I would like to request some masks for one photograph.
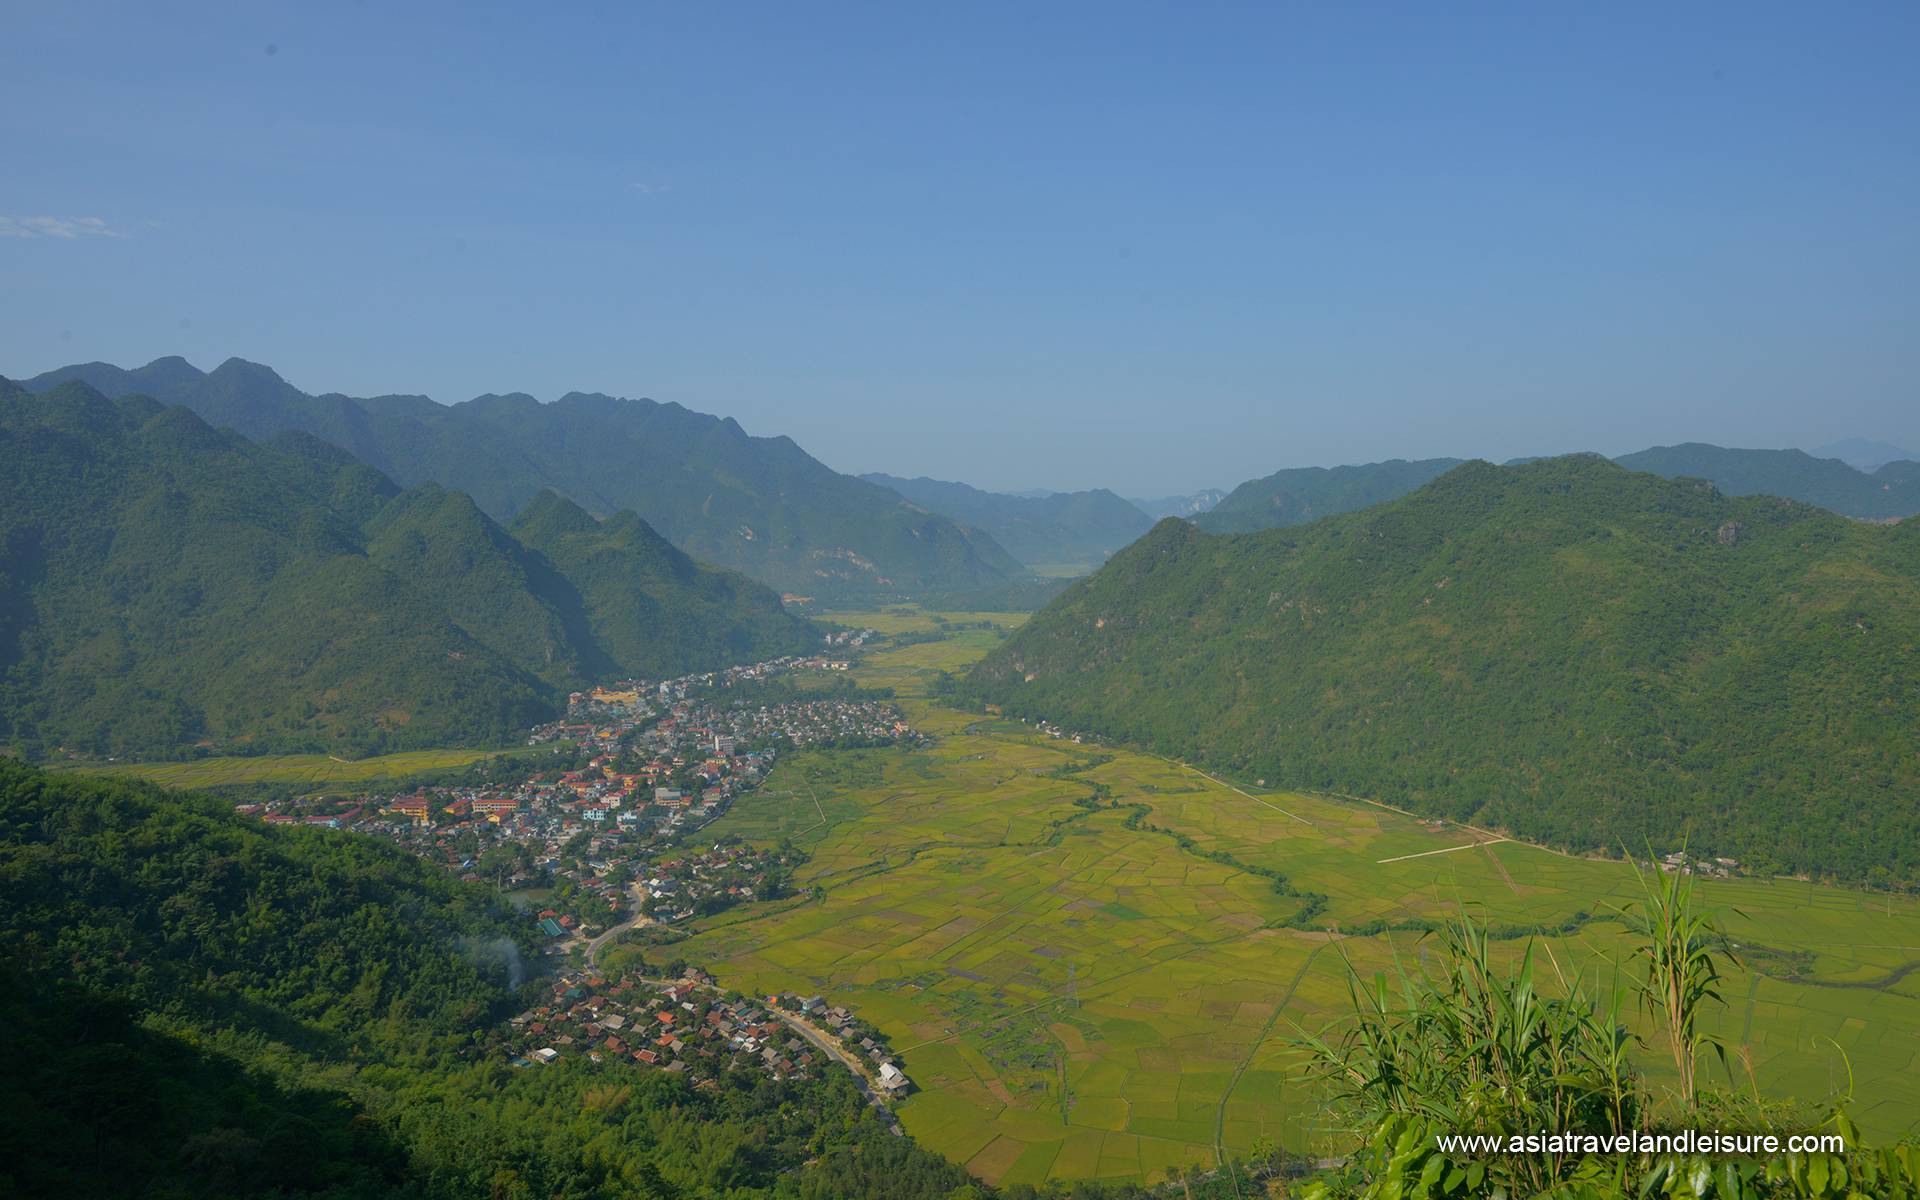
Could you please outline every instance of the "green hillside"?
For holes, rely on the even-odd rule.
[[[1613,460],[1629,469],[1672,478],[1704,478],[1728,496],[1766,494],[1808,503],[1845,516],[1884,521],[1920,513],[1920,462],[1890,461],[1869,475],[1835,458],[1818,458],[1799,450],[1755,450],[1691,443],[1646,449]],[[1398,498],[1461,463],[1457,458],[1410,461],[1398,460],[1354,466],[1290,469],[1241,484],[1214,508],[1193,518],[1196,524],[1212,533],[1238,533],[1299,524]]]
[[[346,752],[499,742],[551,713],[567,689],[605,675],[690,670],[797,651],[814,644],[809,625],[785,613],[767,589],[677,557],[668,571],[651,548],[624,573],[603,563],[579,585],[538,551],[523,547],[461,495],[431,487],[408,493],[338,449],[301,434],[260,445],[147,399],[110,400],[79,382],[38,397],[0,380],[0,744],[45,753],[65,748],[98,755],[176,753],[196,744],[230,753],[299,750]]]
[[[0,1107],[0,1193],[23,1196],[202,1196],[504,1198],[728,1197],[732,1200],[946,1197],[966,1181],[963,1172],[888,1132],[842,1073],[798,1083],[743,1070],[717,1090],[698,1090],[673,1073],[577,1059],[559,1067],[517,1071],[507,1064],[499,1023],[532,999],[520,986],[527,918],[484,889],[367,837],[300,828],[269,828],[212,803],[143,785],[41,774],[0,760],[0,1045],[10,1076]]]
[[[833,472],[786,437],[752,437],[733,421],[666,404],[575,392],[547,405],[523,394],[489,395],[446,407],[416,395],[364,399],[303,393],[266,367],[234,358],[205,374],[176,357],[130,371],[99,363],[60,368],[25,382],[36,393],[78,379],[113,397],[148,393],[257,440],[297,429],[339,446],[406,486],[434,482],[468,493],[495,520],[508,520],[549,489],[602,516],[630,508],[675,545],[702,561],[730,567],[792,592],[832,595],[997,586],[1026,573],[992,538],[905,501],[887,488]]]
[[[1415,461],[1397,460],[1355,466],[1296,468],[1240,484],[1213,508],[1192,518],[1201,527],[1215,533],[1232,533],[1302,524],[1327,516],[1352,511],[1399,497],[1462,463],[1460,459],[1441,458]]]
[[[931,511],[984,530],[1021,562],[1030,566],[1095,565],[1151,528],[1152,520],[1134,505],[1106,489],[1027,496],[988,492],[964,484],[921,477],[909,479],[883,474],[866,474],[862,479],[891,489]]]
[[[1580,455],[1509,468],[1470,462],[1397,502],[1291,529],[1218,537],[1171,519],[1064,594],[979,665],[967,683],[976,699],[1288,786],[1346,791],[1583,850],[1690,844],[1763,870],[1803,871],[1849,879],[1920,879],[1920,764],[1911,735],[1920,695],[1920,525],[1869,526],[1776,498],[1728,498],[1701,482],[1669,481]]]
[[[591,619],[596,649],[623,674],[659,677],[724,663],[753,661],[816,648],[817,634],[782,608],[778,595],[742,575],[700,566],[629,510],[600,521],[553,492],[543,492],[521,514],[513,527],[513,536],[567,579]]]
[[[1706,478],[1728,496],[1764,493],[1799,500],[1847,516],[1871,519],[1898,518],[1920,513],[1920,462],[1890,461],[1869,475],[1835,458],[1817,458],[1799,450],[1732,449],[1698,443],[1650,448],[1615,460],[1632,470],[1651,472],[1666,477]]]

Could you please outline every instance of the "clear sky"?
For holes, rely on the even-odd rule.
[[[573,388],[676,401],[795,439],[835,468],[955,477],[993,488],[1110,486],[1135,496],[1234,483],[1281,467],[1447,454],[1491,457],[1684,441],[1803,447],[1854,434],[1920,446],[1920,4],[1065,4],[95,4],[10,5],[0,27],[0,370],[17,376],[88,358],[133,365],[176,352],[209,369],[230,354],[266,362],[308,391],[560,394]]]

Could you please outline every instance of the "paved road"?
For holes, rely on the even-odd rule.
[[[633,900],[635,915],[627,920],[609,928],[598,936],[590,940],[587,945],[587,963],[590,968],[597,968],[597,956],[601,947],[621,934],[633,928],[658,924],[652,918],[639,912],[639,884],[635,884]]]

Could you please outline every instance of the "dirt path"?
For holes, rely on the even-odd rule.
[[[1308,954],[1256,1039],[1234,1073],[1216,1109],[1215,1145],[1217,1164],[1224,1166],[1227,1161],[1224,1150],[1224,1126],[1228,1103],[1244,1075],[1251,1065],[1258,1051],[1270,1035],[1276,1023],[1291,1001],[1318,955],[1331,943],[1323,942]]]

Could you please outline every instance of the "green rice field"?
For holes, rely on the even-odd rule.
[[[1628,865],[1575,858],[1455,825],[1433,827],[1373,802],[1239,789],[1158,757],[1049,739],[1016,722],[964,714],[920,698],[934,670],[959,671],[998,639],[992,631],[872,654],[856,670],[861,683],[893,686],[930,747],[793,755],[713,829],[761,842],[790,836],[813,855],[797,882],[818,897],[720,915],[675,949],[742,991],[822,993],[884,1029],[919,1089],[899,1110],[911,1134],[991,1182],[1157,1177],[1176,1164],[1211,1163],[1266,1136],[1295,1151],[1334,1153],[1348,1142],[1301,1079],[1288,1039],[1348,1012],[1347,974],[1419,964],[1425,946],[1414,932],[1348,936],[1341,929],[1474,910],[1495,925],[1577,928],[1538,942],[1543,975],[1581,973],[1605,987],[1626,950],[1614,913],[1639,887]],[[1717,1033],[1773,1094],[1815,1100],[1852,1084],[1854,1116],[1875,1136],[1908,1130],[1920,1115],[1920,904],[1793,881],[1735,879],[1701,884],[1747,960],[1727,977]],[[1275,892],[1266,870],[1330,898],[1317,931],[1283,927],[1302,901]],[[916,613],[834,614],[846,624],[912,623]],[[1119,807],[1076,806],[1098,783]],[[1663,1068],[1650,1051],[1641,1061],[1656,1088]]]
[[[115,764],[90,764],[65,768],[103,774],[138,777],[171,787],[198,788],[251,783],[282,783],[318,785],[356,783],[409,776],[420,772],[462,767],[488,758],[526,751],[493,749],[438,749],[404,752],[355,760],[315,754],[243,757],[221,757],[182,762]]]

